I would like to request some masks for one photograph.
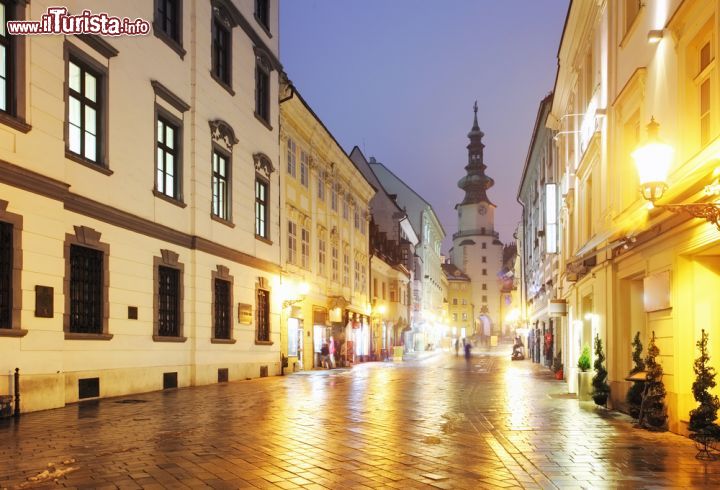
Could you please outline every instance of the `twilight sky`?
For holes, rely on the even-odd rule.
[[[479,100],[479,125],[484,133],[486,173],[496,181],[488,196],[497,205],[496,226],[504,243],[512,240],[512,234],[521,217],[521,208],[515,199],[539,102],[552,89],[557,66],[556,56],[568,4],[566,0],[280,0],[280,57],[287,74],[347,153],[355,145],[384,164],[433,205],[449,238],[458,229],[454,205],[462,199],[463,192],[456,186],[467,162],[467,134],[472,125],[472,102]],[[452,240],[445,238],[443,252],[448,250]]]

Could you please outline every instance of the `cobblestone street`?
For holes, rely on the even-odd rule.
[[[48,488],[58,486],[85,488],[505,488],[591,488],[720,487],[720,462],[705,463],[695,460],[695,448],[689,439],[668,433],[657,434],[633,428],[630,418],[562,396],[562,383],[555,381],[546,371],[526,361],[511,363],[504,354],[475,356],[470,364],[448,353],[401,364],[371,363],[348,370],[321,371],[110,399],[21,416],[19,421],[0,422],[0,488]]]

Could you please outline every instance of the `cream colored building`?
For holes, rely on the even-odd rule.
[[[572,2],[559,53],[559,67],[550,125],[565,136],[558,138],[562,175],[562,193],[564,206],[561,272],[563,296],[568,302],[570,361],[577,358],[578,348],[598,332],[606,345],[613,406],[623,408],[628,382],[624,381],[631,367],[631,340],[638,330],[646,347],[653,331],[661,354],[670,430],[685,434],[689,411],[696,406],[692,393],[694,349],[702,328],[710,334],[710,358],[719,359],[720,345],[717,341],[720,314],[716,292],[720,286],[720,232],[715,225],[682,210],[661,207],[668,204],[702,203],[717,198],[704,196],[704,187],[712,183],[720,144],[720,104],[717,60],[720,5],[716,1],[672,0],[665,2]],[[651,211],[638,190],[638,175],[630,154],[648,139],[646,128],[653,117],[659,124],[659,137],[674,148],[665,194]]]
[[[282,191],[280,197],[282,231],[279,237],[282,251],[282,274],[283,290],[288,292],[282,312],[282,350],[289,358],[289,367],[296,370],[319,367],[322,344],[333,338],[339,355],[344,343],[348,362],[368,360],[372,352],[372,336],[370,324],[371,308],[368,287],[370,260],[369,237],[369,202],[375,192],[294,86],[285,82],[280,105],[280,175]]]
[[[77,400],[280,374],[280,309],[275,287],[280,270],[278,195],[278,1],[270,1],[263,12],[254,12],[254,2],[217,0],[197,3],[156,23],[153,35],[131,37],[49,36],[3,39],[7,91],[0,107],[0,254],[2,262],[0,336],[0,393],[12,388],[7,372],[20,368],[22,412],[57,407]],[[112,16],[154,19],[153,2],[136,0],[106,5]],[[13,2],[5,11],[6,19],[39,19],[52,1]],[[72,13],[97,8],[96,2],[71,0],[65,4]],[[253,211],[259,201],[265,204],[259,215]],[[265,196],[255,196],[259,185]]]

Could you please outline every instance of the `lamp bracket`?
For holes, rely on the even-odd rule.
[[[670,211],[674,213],[680,212],[684,212],[696,218],[703,218],[717,227],[720,232],[720,203],[691,203],[689,204],[671,204],[655,205],[654,207]]]

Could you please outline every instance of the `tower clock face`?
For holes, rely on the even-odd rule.
[[[487,209],[484,205],[480,205],[478,211],[480,215],[485,215],[487,211]]]

